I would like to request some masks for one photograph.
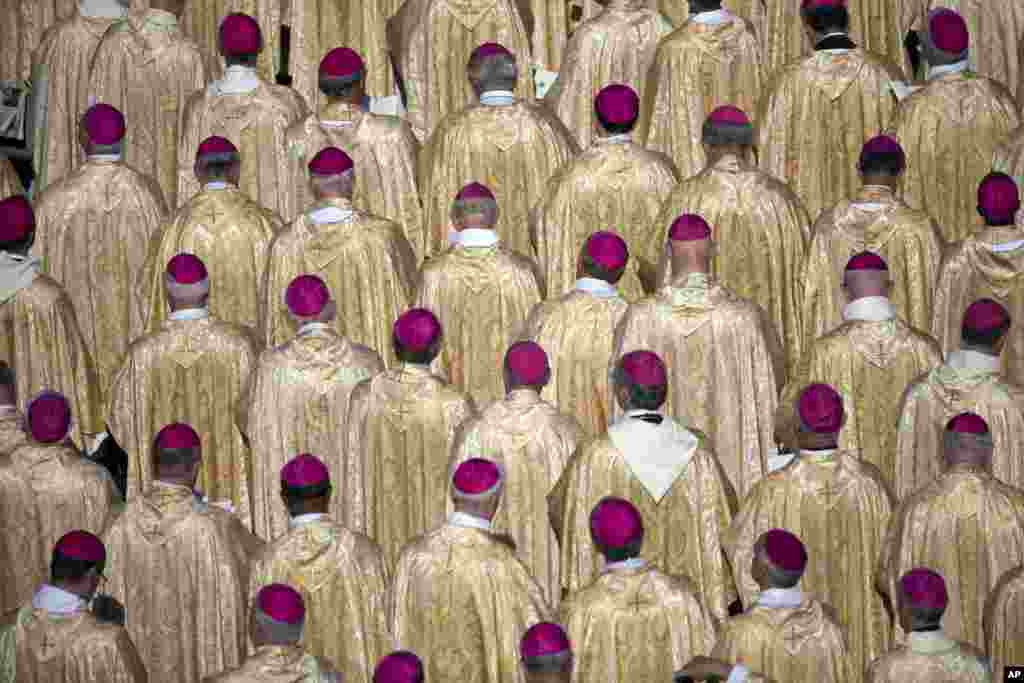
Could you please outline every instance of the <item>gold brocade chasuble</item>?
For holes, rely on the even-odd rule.
[[[130,13],[128,19],[108,32],[96,51],[91,72],[91,96],[122,111],[127,123],[127,134],[124,141],[124,160],[127,165],[156,180],[169,206],[177,206],[179,126],[187,97],[207,84],[206,69],[198,47],[182,35],[174,15],[160,10]]]
[[[423,254],[423,211],[417,184],[417,160],[419,146],[408,123],[395,117],[376,115],[346,104],[332,104],[320,108],[318,117],[311,115],[293,125],[286,131],[291,177],[284,209],[284,220],[290,222],[315,202],[309,183],[308,162],[322,149],[333,146],[345,151],[354,160],[354,189],[353,204],[369,213],[386,218],[400,225],[419,262]]]
[[[798,281],[803,290],[803,342],[805,348],[843,323],[842,311],[847,302],[842,286],[846,264],[851,257],[863,251],[871,251],[882,257],[888,266],[892,285],[888,295],[898,317],[915,329],[928,332],[932,327],[933,297],[941,262],[943,243],[938,226],[925,212],[910,208],[894,195],[891,189],[879,186],[862,187],[851,200],[842,200],[835,206],[825,210],[814,224],[809,250]]]
[[[599,230],[612,230],[626,241],[629,249],[629,263],[625,275],[616,285],[627,300],[634,301],[643,297],[645,287],[653,288],[654,272],[661,254],[656,239],[662,228],[657,221],[661,205],[678,181],[676,171],[670,160],[662,154],[649,151],[631,141],[610,141],[599,138],[576,158],[561,168],[549,181],[546,189],[530,216],[530,233],[549,298],[555,298],[573,290],[582,247],[590,235]]]
[[[702,604],[697,587],[687,577],[667,575],[652,566],[607,570],[586,587],[569,597],[560,607],[559,622],[564,624],[573,649],[573,682],[604,681],[667,681],[694,657],[709,654],[715,642],[716,621]]]
[[[334,199],[318,203],[288,226],[272,243],[268,257],[264,298],[264,338],[268,346],[280,345],[296,333],[283,297],[287,287],[295,277],[305,274],[317,275],[325,281],[337,306],[337,316],[332,324],[338,333],[377,352],[389,367],[396,363],[393,346],[392,329],[394,322],[409,306],[416,277],[415,257],[399,226],[393,222],[353,208],[348,200]],[[315,223],[310,217],[311,211],[328,207],[338,208],[347,216],[337,223]]]
[[[301,645],[305,651],[333,663],[346,683],[373,683],[373,672],[377,661],[391,650],[391,638],[387,628],[387,576],[383,556],[378,546],[363,535],[352,532],[325,516],[314,521],[299,523],[267,545],[254,563],[249,596],[254,599],[259,589],[272,583],[282,583],[302,592],[306,608]]]
[[[964,641],[980,649],[984,649],[983,615],[986,599],[1002,575],[1024,563],[1024,492],[1000,482],[989,474],[971,466],[960,465],[949,469],[937,479],[903,501],[893,514],[879,560],[876,583],[891,600],[897,594],[899,577],[915,567],[928,567],[944,577],[949,600],[942,622],[943,629],[951,638]],[[902,630],[897,627],[897,637],[903,636]]]
[[[153,681],[169,683],[194,683],[206,676],[240,665],[245,657],[251,610],[247,594],[250,577],[250,562],[264,544],[244,528],[237,517],[213,505],[204,504],[190,489],[157,481],[129,501],[127,507],[105,534],[107,591],[128,608],[126,626]]]
[[[184,34],[200,48],[205,62],[207,75],[212,79],[221,77],[225,64],[219,50],[218,40],[220,24],[227,15],[238,12],[246,14],[259,20],[258,7],[259,0],[185,0],[181,16],[181,24]],[[264,47],[259,64],[262,76],[269,80],[273,80],[272,65],[277,56]],[[264,34],[264,46],[269,42],[270,37]]]
[[[454,388],[469,394],[479,407],[504,397],[505,389],[502,367],[505,354],[532,309],[543,297],[536,266],[531,260],[499,244],[489,247],[455,247],[423,264],[412,307],[429,309],[437,316],[442,328],[441,351],[431,367],[437,375],[447,377]]]
[[[54,545],[67,532],[80,529],[100,535],[112,518],[114,500],[120,496],[108,472],[99,465],[83,457],[76,448],[57,444],[45,444],[27,441],[0,460],[0,583],[0,606],[5,614],[28,601],[39,584],[46,581]]]
[[[981,649],[950,639],[940,630],[913,633],[907,643],[894,648],[874,662],[865,676],[865,683],[905,683],[909,681],[954,681],[966,683],[989,683],[994,680],[988,658]]]
[[[633,472],[622,454],[606,434],[579,446],[548,498],[549,515],[560,544],[562,589],[570,594],[591,584],[603,570],[604,559],[593,545],[588,518],[595,505],[607,495],[628,499],[641,512],[645,531],[642,558],[671,575],[685,575],[693,581],[702,603],[717,620],[724,619],[736,595],[732,574],[721,545],[721,537],[731,523],[736,507],[735,495],[707,441],[699,434],[700,443],[663,499],[656,501]]]
[[[569,39],[558,77],[545,96],[544,102],[560,119],[571,132],[580,148],[586,149],[596,137],[594,107],[594,97],[604,87],[613,83],[627,85],[637,92],[642,102],[647,83],[647,76],[660,40],[672,32],[672,25],[659,12],[644,8],[644,0],[610,0],[600,14],[578,27]],[[640,114],[641,122],[646,118],[647,113],[642,106]]]
[[[425,142],[446,117],[474,103],[476,98],[468,79],[467,65],[472,52],[481,44],[493,41],[504,46],[516,57],[518,68],[517,92],[529,101],[534,99],[534,86],[531,71],[532,59],[530,18],[520,10],[522,0],[409,0],[387,22],[388,47],[404,91],[408,119],[419,142]]]
[[[804,354],[796,372],[782,392],[775,428],[785,444],[795,447],[799,419],[795,413],[798,396],[809,384],[821,382],[833,387],[843,398],[846,421],[839,435],[839,449],[856,453],[864,460],[876,466],[889,487],[894,488],[899,407],[903,392],[916,378],[939,365],[943,361],[938,347],[933,339],[895,318],[876,322],[852,319],[816,341]]]
[[[25,189],[13,165],[6,156],[0,155],[0,196],[6,198],[15,195],[21,195],[25,194]]]
[[[851,666],[856,681],[861,681],[867,666],[889,648],[892,624],[874,584],[875,565],[895,502],[878,469],[860,458],[856,451],[832,451],[827,453],[802,452],[785,467],[766,476],[750,492],[733,522],[725,543],[731,565],[736,569],[736,577],[743,604],[748,608],[755,603],[760,589],[751,574],[755,543],[762,534],[774,528],[782,528],[798,536],[806,546],[809,562],[799,585],[802,590],[834,608],[845,629]]]
[[[557,482],[582,437],[576,420],[561,413],[552,405],[542,400],[533,389],[522,388],[511,391],[504,399],[490,404],[479,415],[467,419],[457,432],[448,469],[452,472],[461,464],[470,458],[484,458],[500,464],[505,475],[499,508],[492,521],[492,531],[508,535],[515,541],[517,554],[545,593],[547,604],[557,606],[561,596],[559,564],[560,558],[559,546],[548,519],[546,497]]]
[[[246,326],[255,332],[262,329],[264,300],[262,290],[270,244],[282,227],[280,218],[250,199],[236,187],[230,185],[222,189],[204,189],[185,203],[164,225],[150,243],[143,282],[147,299],[146,316],[146,331],[157,331],[170,314],[165,285],[165,275],[168,262],[180,252],[191,253],[201,259],[207,270],[210,283],[208,306],[213,316],[223,321]]]
[[[476,412],[472,400],[449,386],[425,367],[402,364],[358,385],[352,393],[345,454],[344,480],[333,484],[343,500],[343,512],[340,520],[346,527],[366,534],[381,546],[388,567],[393,569],[404,544],[444,522],[448,497],[449,455],[457,426]]]
[[[715,245],[711,264],[714,277],[736,295],[759,305],[767,314],[784,347],[787,371],[792,371],[803,347],[801,336],[801,316],[803,298],[799,276],[808,240],[810,221],[806,211],[789,187],[733,155],[726,155],[674,189],[663,206],[657,222],[658,234],[652,245],[663,254],[671,224],[680,214],[691,213],[702,216],[712,228]],[[671,282],[671,273],[666,272],[662,284]]]
[[[356,384],[383,371],[382,360],[371,349],[352,343],[325,325],[312,325],[302,329],[295,338],[275,348],[265,350],[260,357],[240,410],[244,423],[241,427],[252,449],[252,491],[254,531],[260,538],[275,539],[288,531],[289,514],[280,497],[280,477],[283,466],[299,453],[313,453],[327,465],[333,482],[344,481],[344,448],[350,395]],[[343,519],[344,496],[338,494],[331,497],[332,517]]]
[[[1011,227],[982,229],[951,249],[945,256],[936,288],[932,333],[946,353],[960,347],[962,318],[969,305],[981,298],[991,298],[1005,306],[1013,320],[1024,320],[1024,243],[1024,230]],[[1024,335],[1007,333],[1001,356],[1003,377],[1016,384],[1024,384]]]
[[[0,405],[0,454],[5,455],[10,454],[14,449],[27,441],[28,436],[24,429],[24,417],[14,405]]]
[[[1024,186],[1024,124],[1014,131],[997,146],[993,156],[992,170],[1003,172],[1013,177],[1019,187]]]
[[[860,49],[819,51],[778,71],[764,91],[757,113],[759,163],[762,169],[771,175],[788,183],[803,203],[813,222],[824,209],[854,194],[860,186],[857,163],[864,142],[887,128],[893,119],[897,101],[889,84],[904,79],[899,69],[882,58]],[[779,2],[779,7],[791,5]]]
[[[900,103],[890,128],[906,152],[907,164],[901,185],[903,199],[912,207],[926,212],[935,219],[947,242],[959,241],[982,228],[982,220],[977,210],[977,186],[991,168],[993,156],[999,145],[1021,123],[1017,105],[1010,92],[997,82],[968,72],[941,75]]]
[[[249,451],[235,423],[240,398],[256,363],[260,347],[247,329],[208,317],[194,320],[167,320],[159,331],[148,334],[133,343],[112,384],[109,432],[128,455],[128,500],[138,496],[147,489],[153,477],[152,446],[156,434],[167,424],[181,422],[191,425],[201,438],[202,457],[197,487],[213,502],[230,504],[247,528],[252,526],[250,488],[252,469]]]
[[[767,471],[766,454],[774,444],[773,431],[778,389],[785,375],[785,364],[776,333],[763,310],[751,302],[741,299],[712,279],[698,273],[665,288],[630,307],[617,328],[613,350],[613,361],[634,350],[649,350],[659,355],[668,369],[668,396],[662,410],[682,423],[707,433],[730,483],[741,499]],[[619,407],[613,404],[613,414],[621,414]]]
[[[640,134],[649,149],[664,153],[674,161],[682,178],[688,178],[700,172],[707,164],[702,141],[702,128],[707,115],[722,104],[736,106],[752,117],[765,81],[759,36],[746,21],[733,16],[723,24],[713,25],[688,21],[659,43],[645,91],[647,124]]]
[[[537,583],[511,549],[486,531],[446,524],[409,544],[402,552],[391,590],[389,621],[396,648],[420,653],[428,681],[472,683],[523,683],[524,679],[519,653],[519,639],[531,625],[554,618]]]
[[[1005,666],[1024,661],[1024,566],[1005,573],[989,594],[984,615],[984,621],[986,637],[986,651],[991,659],[992,671],[1003,671]]]
[[[751,24],[755,32],[759,38],[764,35],[765,23],[765,6],[761,0],[723,0],[722,5],[723,9],[740,17]],[[691,13],[688,0],[646,0],[646,5],[652,9],[658,9],[676,28],[680,28],[690,19]]]
[[[555,172],[574,157],[579,151],[569,132],[555,116],[544,106],[517,100],[511,104],[499,106],[472,105],[447,118],[427,144],[420,157],[420,188],[425,214],[425,255],[437,255],[446,249],[451,207],[457,193],[468,183],[479,182],[488,187],[495,196],[499,210],[497,223],[493,228],[507,247],[526,256],[533,256],[534,250],[527,229],[529,212],[545,193]]]
[[[548,356],[551,373],[550,382],[542,391],[542,397],[557,406],[562,413],[574,416],[587,436],[593,438],[603,433],[610,421],[612,395],[609,383],[608,369],[612,358],[612,341],[615,328],[629,305],[620,296],[600,297],[577,289],[557,298],[543,302],[533,309],[519,337],[539,343]]]
[[[11,0],[5,4],[8,19],[0,24],[0,44],[6,47],[0,53],[0,80],[23,80],[31,78],[31,59],[46,29],[76,14],[79,4],[78,0]]]
[[[257,648],[255,653],[246,658],[245,662],[238,669],[215,676],[204,678],[202,683],[250,683],[255,680],[261,683],[341,683],[351,679],[341,677],[340,673],[335,670],[332,663],[321,658],[308,654],[299,646],[265,645]]]

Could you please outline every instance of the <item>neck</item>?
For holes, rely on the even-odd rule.
[[[463,514],[478,518],[486,522],[490,522],[493,515],[487,510],[483,509],[483,506],[478,506],[466,501],[460,501],[454,505],[454,511]]]
[[[864,175],[862,178],[862,186],[885,187],[894,190],[898,187],[899,181],[899,176],[881,175]]]
[[[680,260],[673,256],[672,265],[672,276],[676,281],[692,274],[703,274],[707,275],[711,272],[708,265],[704,263],[697,263],[687,260]]]
[[[987,227],[1015,227],[1016,223],[1016,215],[1015,217],[1008,220],[999,220],[985,219],[985,223]]]
[[[352,196],[352,192],[336,191],[320,191],[315,193],[314,196],[317,202],[340,201],[346,201],[351,202]]]

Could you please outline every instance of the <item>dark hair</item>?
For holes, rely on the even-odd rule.
[[[191,465],[200,459],[200,453],[198,448],[164,448],[154,447],[154,463],[156,467],[169,467],[186,466]]]
[[[29,248],[33,245],[35,237],[35,231],[33,228],[23,239],[8,241],[4,242],[0,241],[0,251],[4,251],[15,254],[27,252]]]
[[[945,608],[931,608],[917,607],[909,606],[908,610],[911,616],[913,628],[925,628],[937,626],[941,624],[941,620],[945,612]]]
[[[240,160],[238,158],[229,160],[218,160],[202,161],[198,162],[198,170],[204,177],[221,179],[225,178],[229,175],[233,168],[239,164]]]
[[[531,657],[525,657],[522,659],[523,665],[527,672],[534,674],[558,673],[566,671],[569,664],[572,660],[571,652],[562,652],[554,654]]]
[[[639,117],[638,117],[627,123],[616,124],[606,121],[599,111],[595,111],[595,114],[599,122],[603,129],[612,135],[620,135],[630,133],[635,127]]]
[[[600,553],[605,556],[607,562],[621,562],[636,557],[640,555],[643,542],[643,534],[642,531],[640,537],[633,541],[621,547],[615,548],[608,548],[604,547],[599,544],[597,546]]]
[[[16,375],[14,369],[5,363],[0,363],[0,385],[12,387],[16,385]]]
[[[709,145],[723,145],[732,144],[750,146],[754,144],[754,134],[752,126],[746,126],[715,124],[704,122],[702,129],[702,141]]]
[[[582,269],[587,276],[606,281],[611,284],[617,284],[624,274],[627,266],[625,263],[621,268],[614,270],[609,270],[595,263],[584,254],[582,260]]]
[[[441,337],[439,336],[437,340],[425,349],[421,350],[415,350],[405,349],[397,339],[393,338],[393,345],[397,357],[401,362],[422,365],[427,365],[431,363],[440,352],[441,346]]]
[[[257,66],[258,58],[258,53],[254,53],[252,54],[244,54],[225,56],[224,57],[226,67],[237,66],[244,66],[254,68]]]
[[[55,550],[51,560],[50,568],[51,582],[55,583],[80,580],[93,568],[97,568],[97,573],[102,574],[105,562],[95,562],[70,558]]]
[[[833,31],[847,31],[849,24],[849,14],[846,7],[816,7],[806,10],[802,10],[802,15],[807,24],[817,33],[821,34]]]
[[[792,588],[798,584],[804,572],[803,570],[797,571],[784,570],[768,562],[767,567],[768,580],[771,586],[777,588]]]
[[[966,324],[961,326],[961,336],[962,342],[969,346],[992,347],[1009,331],[1012,321],[1008,316],[1007,319],[1003,325],[983,332],[970,329]]]
[[[859,165],[860,172],[865,175],[885,174],[891,176],[900,176],[905,170],[905,158],[904,154],[886,152],[882,153],[874,152],[862,155]]]
[[[661,407],[667,399],[668,385],[654,386],[645,386],[633,383],[624,374],[620,365],[616,365],[614,379],[616,385],[626,387],[628,391],[628,395],[631,408],[635,409],[656,411]]]
[[[302,514],[304,507],[304,503],[310,500],[325,497],[331,493],[332,487],[329,481],[325,481],[311,486],[297,487],[282,484],[281,489],[281,494],[283,498],[290,515]]]
[[[330,98],[341,98],[351,96],[356,86],[362,82],[362,76],[354,80],[347,80],[327,78],[319,78],[318,85],[320,92]]]

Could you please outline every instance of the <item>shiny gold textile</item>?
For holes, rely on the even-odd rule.
[[[1024,248],[1018,247],[1009,251],[993,251],[993,246],[1024,239],[1024,232],[1017,227],[985,228],[954,247],[945,255],[936,288],[932,334],[946,353],[960,346],[963,314],[971,303],[981,298],[992,298],[1007,308],[1013,320],[1024,321]],[[1009,333],[1006,337],[1001,355],[1002,373],[1011,383],[1024,384],[1024,335]]]
[[[484,458],[499,463],[504,469],[504,481],[500,506],[492,521],[492,531],[510,536],[516,544],[516,553],[544,591],[548,605],[557,606],[561,597],[559,564],[560,558],[559,546],[548,519],[546,497],[557,482],[583,435],[576,421],[545,401],[531,388],[519,388],[510,392],[506,398],[491,404],[459,427],[453,446],[449,470],[453,471],[463,462],[472,458]]]
[[[49,277],[39,274],[31,284],[0,305],[0,358],[15,370],[17,396],[26,401],[44,389],[58,391],[68,399],[73,420],[70,438],[81,448],[90,447],[92,437],[104,430],[104,411],[97,372],[76,319],[71,299],[60,285]]]
[[[27,605],[7,616],[0,632],[0,679],[5,683],[50,683],[57,680],[63,683],[146,683],[150,680],[139,654],[128,633],[123,627],[97,620],[89,610],[83,610],[67,615],[53,613]]]
[[[722,5],[723,9],[741,17],[752,25],[758,37],[763,37],[765,26],[765,6],[761,0],[723,0]],[[681,27],[690,19],[690,9],[688,0],[646,0],[647,6],[653,9],[657,9],[677,28]]]
[[[911,638],[923,638],[919,643],[897,646],[873,663],[865,678],[865,683],[901,683],[947,681],[970,683],[991,683],[998,679],[992,678],[992,671],[983,651],[964,643],[953,641],[939,631],[916,634]]]
[[[967,72],[940,75],[901,103],[890,127],[906,152],[907,166],[901,184],[903,198],[911,207],[925,211],[936,220],[947,242],[959,241],[982,227],[982,220],[977,210],[977,186],[990,170],[994,153],[999,145],[1020,123],[1017,104],[1009,90],[995,81]]]
[[[539,343],[548,356],[551,373],[550,382],[543,390],[542,397],[557,406],[562,413],[574,416],[588,438],[603,434],[610,421],[612,395],[607,372],[611,362],[613,333],[629,304],[621,298],[606,298],[575,290],[554,299],[543,302],[534,308],[519,337]]]
[[[767,472],[766,453],[774,444],[773,430],[778,390],[786,371],[776,333],[762,308],[738,297],[716,281],[701,275],[692,275],[631,306],[616,329],[613,360],[633,350],[651,350],[659,355],[668,369],[668,397],[662,410],[684,424],[705,432],[733,488],[742,500],[753,484]],[[621,413],[617,405],[612,408],[616,415]]]
[[[378,659],[390,651],[391,644],[387,626],[387,575],[382,554],[378,546],[365,536],[350,531],[327,517],[296,526],[267,545],[254,563],[249,594],[253,599],[259,589],[271,583],[284,583],[302,592],[306,607],[302,644],[306,652],[334,663],[346,683],[372,683],[374,668]]]
[[[167,208],[161,191],[155,180],[119,162],[93,160],[88,161],[70,175],[35,197],[36,235],[33,252],[39,256],[48,275],[62,283],[74,306],[75,315],[96,366],[105,405],[109,400],[110,383],[131,342],[143,333],[146,299],[142,281],[148,245],[166,216]]]
[[[987,650],[994,672],[1002,672],[1005,665],[1018,664],[1024,660],[1024,565],[1003,575],[991,592],[985,607],[984,620]]]
[[[854,194],[860,186],[857,163],[864,142],[887,128],[894,116],[897,101],[889,83],[904,80],[900,70],[882,58],[858,49],[833,52],[821,51],[781,69],[766,86],[757,112],[759,162],[763,170],[788,183],[801,200],[813,221],[825,209]],[[775,3],[780,7],[799,9],[791,3]]]
[[[668,158],[632,142],[611,142],[599,138],[575,159],[560,169],[548,182],[547,187],[530,217],[530,232],[549,298],[555,298],[573,290],[582,246],[591,234],[602,229],[612,229],[627,242],[630,257],[626,273],[617,285],[624,298],[633,302],[644,296],[644,285],[653,286],[652,277],[661,254],[657,240],[660,229],[657,220],[661,206],[677,182],[676,170]]]
[[[733,155],[727,155],[673,189],[657,221],[659,231],[653,247],[666,244],[670,225],[680,214],[693,213],[701,216],[711,225],[715,246],[712,262],[712,273],[726,287],[738,296],[758,304],[767,314],[783,344],[788,370],[792,370],[803,347],[800,335],[803,297],[799,275],[809,237],[810,221],[806,211],[789,187],[758,169],[752,164]]]
[[[334,330],[353,341],[376,350],[389,368],[396,363],[392,337],[393,322],[409,307],[416,275],[415,257],[398,224],[353,208],[348,200],[336,199],[315,203],[308,211],[331,206],[354,213],[348,218],[336,224],[315,224],[306,212],[281,232],[271,246],[267,264],[264,312],[264,338],[267,346],[276,346],[290,339],[295,331],[283,299],[286,288],[295,277],[305,274],[318,275],[326,282],[337,305],[337,316],[334,322]]]
[[[751,574],[755,543],[762,534],[774,528],[782,528],[798,536],[806,546],[809,562],[799,585],[802,590],[834,608],[838,621],[844,625],[851,667],[856,681],[861,681],[868,665],[888,650],[891,634],[891,623],[884,604],[874,585],[874,569],[895,501],[878,468],[861,460],[857,451],[837,451],[829,454],[802,452],[784,468],[768,475],[757,484],[744,501],[724,543],[736,575],[743,605],[754,605],[760,589]]]
[[[212,79],[221,77],[224,69],[223,59],[220,55],[218,44],[218,33],[221,22],[229,13],[240,12],[258,19],[257,0],[185,0],[181,16],[181,25],[186,36],[198,45],[203,55],[208,77]],[[274,76],[270,72],[271,53],[265,47],[260,59],[260,66],[265,73],[265,77],[270,78]],[[270,38],[264,35],[264,44],[269,43]]]
[[[993,157],[992,170],[1003,172],[1014,177],[1018,187],[1024,186],[1024,124],[1015,130],[996,147]]]
[[[544,102],[561,120],[571,132],[581,149],[587,149],[596,136],[594,108],[594,96],[609,83],[622,83],[634,89],[643,100],[648,74],[660,40],[672,32],[672,27],[666,18],[655,10],[645,9],[643,0],[610,0],[600,14],[578,27],[569,39],[558,77],[545,96]],[[643,106],[640,113],[641,122],[648,116]]]
[[[0,154],[0,196],[5,198],[14,195],[18,195],[25,194],[25,189],[12,163],[6,157]]]
[[[707,115],[717,107],[728,104],[739,108],[753,117],[765,79],[759,36],[751,25],[736,16],[723,24],[711,25],[688,21],[660,42],[649,74],[646,92],[647,127],[641,134],[648,148],[666,154],[674,161],[682,178],[694,176],[706,167],[706,156],[702,141],[702,128]]]
[[[67,532],[78,528],[99,535],[111,520],[114,501],[119,497],[115,484],[106,470],[84,457],[72,446],[28,441],[0,460],[0,606],[5,612],[15,609],[31,598],[34,590],[47,579],[54,545]]]
[[[5,45],[4,50],[0,51],[0,80],[25,80],[31,77],[31,58],[45,30],[53,25],[70,17],[77,12],[78,0],[9,0],[3,4],[7,15],[7,20],[0,24],[0,44]]]
[[[564,624],[573,650],[573,681],[579,683],[591,681],[670,681],[673,673],[684,667],[693,657],[710,653],[715,641],[716,622],[701,602],[696,585],[685,577],[664,574],[656,568],[648,566],[643,568],[609,570],[565,601],[560,608],[559,621]]]
[[[394,117],[376,115],[348,105],[338,104],[320,108],[318,116],[311,115],[291,126],[286,132],[291,176],[283,216],[286,221],[294,220],[309,206],[315,202],[309,184],[308,163],[322,148],[334,146],[348,153],[355,163],[353,204],[369,213],[389,219],[401,226],[418,259],[423,260],[423,211],[417,184],[417,158],[419,146],[407,122]]]
[[[832,387],[843,397],[845,422],[839,436],[839,448],[858,453],[860,457],[878,468],[890,489],[894,489],[899,406],[903,393],[910,383],[942,362],[942,357],[935,340],[898,319],[876,322],[857,320],[847,322],[815,341],[802,357],[797,370],[782,392],[776,422],[776,431],[787,445],[795,448],[799,419],[796,414],[796,403],[800,393],[810,384],[820,382]]]
[[[502,369],[504,356],[533,307],[543,299],[540,274],[534,262],[499,243],[491,247],[470,247],[456,246],[423,264],[412,306],[430,310],[438,317],[443,330],[441,350],[432,367],[437,374],[448,378],[453,387],[470,395],[479,407],[504,397],[505,389]]]
[[[560,2],[551,2],[547,0],[530,0],[530,6],[533,22],[533,31],[531,41],[533,56],[533,63],[542,69],[554,72],[558,72],[563,62],[566,47],[573,30],[573,17],[577,16],[573,9],[573,0],[564,0]],[[581,19],[588,19],[601,9],[594,0],[577,0],[576,4],[582,6]],[[396,0],[384,0],[391,3]]]
[[[476,98],[468,79],[467,65],[472,51],[485,42],[498,42],[516,56],[519,76],[516,91],[529,102],[534,98],[534,87],[531,71],[531,27],[519,8],[520,0],[407,0],[387,22],[388,49],[404,88],[407,117],[418,140],[424,142],[431,136],[445,118],[474,103]]]
[[[234,423],[241,395],[257,360],[259,346],[247,329],[211,318],[166,321],[159,330],[135,341],[129,349],[124,363],[113,379],[108,427],[111,434],[128,455],[128,495],[129,501],[148,488],[153,476],[152,443],[159,430],[172,422],[183,422],[192,426],[201,439],[202,459],[197,487],[212,501],[229,503],[246,526],[252,526],[250,490],[252,469],[249,451]]]
[[[282,216],[287,205],[284,198],[290,181],[285,132],[288,127],[308,115],[307,105],[297,93],[289,88],[263,82],[253,92],[242,94],[220,94],[216,83],[192,94],[185,105],[178,152],[178,206],[182,206],[201,189],[193,169],[198,147],[208,136],[217,135],[225,137],[237,147],[241,160],[240,188],[249,198]]]
[[[467,683],[524,683],[519,651],[519,640],[530,625],[553,618],[541,589],[511,548],[486,531],[446,524],[411,543],[402,552],[391,593],[390,624],[396,648],[418,652],[423,662],[427,680]]]
[[[337,497],[343,498],[343,513],[340,520],[347,528],[367,534],[381,546],[388,567],[394,569],[403,544],[443,523],[448,499],[448,459],[457,426],[476,412],[472,400],[449,386],[423,366],[402,364],[358,385],[352,393],[348,422],[349,435],[346,441],[344,479],[334,482]]]
[[[26,442],[28,436],[24,429],[24,417],[14,405],[0,405],[0,455],[8,455],[17,447]]]
[[[589,517],[595,505],[607,495],[628,499],[641,513],[645,529],[642,557],[669,575],[686,575],[696,584],[702,603],[716,619],[724,619],[736,594],[732,575],[721,544],[721,536],[728,528],[736,508],[736,497],[718,461],[703,435],[694,433],[700,440],[696,450],[672,488],[660,502],[655,502],[630,469],[624,457],[605,434],[580,446],[566,467],[560,480],[548,496],[549,514],[560,543],[562,589],[572,593],[590,584],[603,568],[604,560],[594,547],[590,532]]]
[[[263,543],[244,528],[237,517],[217,507],[203,502],[188,488],[156,481],[129,500],[127,507],[105,534],[107,591],[128,608],[125,625],[153,681],[172,683],[192,683],[204,677],[240,665],[245,657],[249,623],[248,589],[251,559],[261,550]]]
[[[753,671],[780,682],[814,681],[825,683],[853,683],[857,682],[843,629],[832,608],[809,596],[804,596],[802,603],[796,608],[773,608],[754,605],[738,616],[730,618],[721,626],[718,639],[711,656],[732,663],[742,663]]]
[[[888,188],[880,186],[863,187],[850,199],[845,199],[823,212],[814,225],[808,254],[798,281],[803,290],[803,332],[805,348],[843,323],[842,312],[848,301],[842,287],[846,264],[851,257],[862,251],[871,251],[882,257],[888,265],[892,285],[889,296],[899,318],[920,331],[930,331],[933,314],[933,295],[939,273],[943,244],[938,226],[927,213],[909,207]]]
[[[529,257],[535,253],[527,229],[529,212],[542,197],[556,171],[575,156],[579,151],[569,132],[544,105],[519,100],[507,106],[473,105],[448,118],[439,126],[420,156],[420,192],[424,202],[425,224],[425,255],[437,255],[446,249],[451,206],[457,193],[469,182],[479,182],[487,186],[495,196],[499,210],[498,221],[494,229],[509,248]]]
[[[204,189],[189,200],[168,219],[150,242],[143,282],[147,299],[146,316],[146,331],[152,332],[158,329],[170,313],[164,282],[167,264],[178,252],[192,253],[203,261],[208,273],[210,284],[209,307],[212,315],[223,321],[246,326],[255,331],[262,330],[263,284],[270,244],[283,225],[279,217],[252,200],[236,187],[230,185],[222,189]]]
[[[318,657],[308,654],[300,646],[265,645],[256,649],[255,653],[246,658],[245,662],[238,669],[203,679],[203,683],[250,683],[255,680],[264,683],[341,683],[343,679],[330,662]]]
[[[944,363],[910,385],[901,403],[896,449],[895,494],[902,500],[940,475],[942,448],[946,423],[955,415],[965,412],[977,413],[987,421],[995,446],[992,461],[992,472],[999,480],[1024,490],[1024,442],[1020,439],[1024,429],[1024,388],[1004,380],[999,374],[967,369],[956,369]]]
[[[313,453],[327,465],[335,482],[344,481],[343,452],[347,431],[347,415],[351,393],[356,384],[384,370],[378,354],[363,346],[354,344],[327,326],[314,325],[303,329],[291,340],[275,348],[267,349],[261,354],[246,395],[239,408],[244,420],[242,427],[252,450],[252,471],[253,531],[262,538],[276,539],[288,530],[289,515],[280,498],[280,469],[299,453]],[[337,492],[332,498],[332,517],[343,519],[344,496]]]
[[[892,600],[897,594],[897,583],[902,575],[916,567],[927,567],[943,575],[950,601],[943,616],[943,628],[949,637],[966,642],[980,649],[985,647],[982,617],[986,598],[1004,573],[1024,563],[1024,492],[1004,484],[980,469],[966,465],[958,465],[948,470],[934,481],[905,499],[894,512],[879,559],[876,584]]]

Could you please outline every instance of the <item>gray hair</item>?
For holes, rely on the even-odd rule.
[[[122,151],[122,140],[115,143],[107,145],[101,145],[89,142],[90,154],[111,155],[121,155]]]
[[[304,619],[296,624],[290,624],[278,621],[267,615],[258,608],[255,611],[255,621],[264,628],[270,639],[277,643],[294,643],[300,641],[303,633]]]
[[[497,90],[514,90],[518,80],[518,67],[514,56],[502,54],[488,56],[482,59],[470,62],[469,67],[470,79],[476,82],[482,91]]]
[[[559,652],[559,653],[529,657],[524,657],[522,661],[525,669],[530,673],[536,674],[557,673],[565,671],[572,660],[572,651]]]

